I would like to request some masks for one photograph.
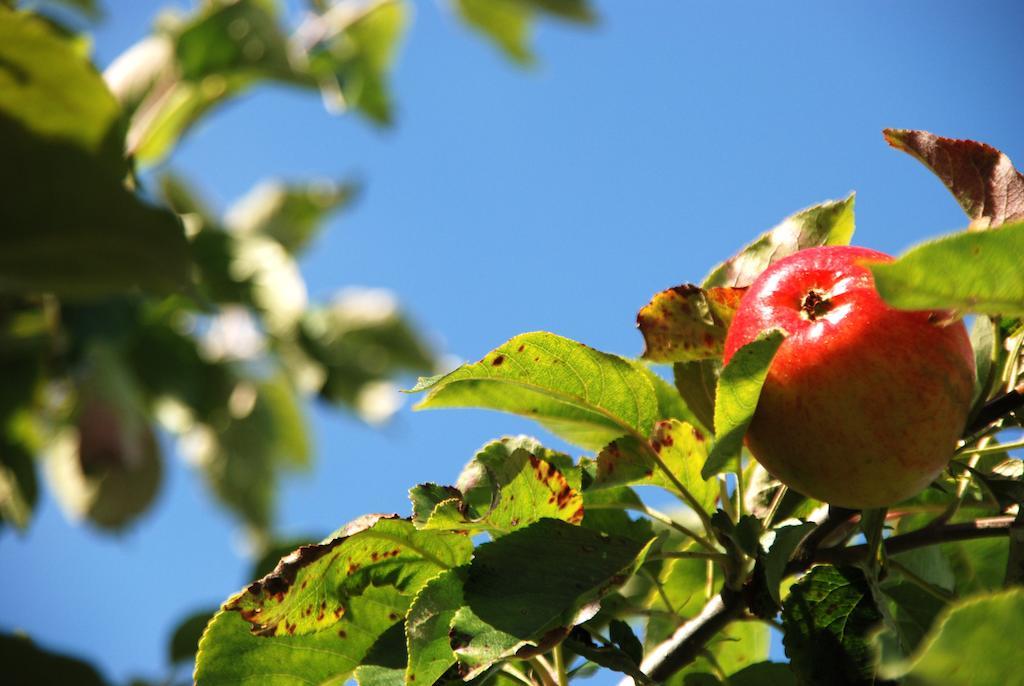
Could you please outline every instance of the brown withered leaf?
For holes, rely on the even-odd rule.
[[[972,221],[972,228],[980,229],[994,227],[1004,223],[1024,219],[1024,178],[1007,156],[992,146],[972,140],[945,138],[924,131],[892,129],[885,129],[882,134],[890,145],[911,155],[920,161],[942,180]]]
[[[666,363],[718,358],[722,356],[726,332],[746,288],[716,287],[704,289],[692,284],[683,284],[658,293],[637,315],[637,325],[645,340],[643,358],[655,362]]]

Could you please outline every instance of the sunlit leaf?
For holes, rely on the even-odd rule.
[[[320,544],[305,546],[283,559],[274,571],[228,601],[224,609],[236,610],[253,625],[253,633],[265,636],[302,635],[331,629],[350,609],[350,604],[370,585],[390,585],[410,597],[428,580],[439,572],[467,562],[472,548],[469,538],[461,535],[436,532],[419,531],[408,521],[375,515],[357,520]]]
[[[173,213],[149,206],[124,187],[123,179],[128,169],[121,155],[120,108],[99,76],[68,40],[33,15],[0,10],[0,60],[6,67],[0,71],[0,156],[4,161],[0,182],[5,190],[5,202],[0,205],[0,292],[53,292],[78,299],[140,289],[164,293],[182,290],[187,282],[189,260],[183,230]]]
[[[901,683],[913,686],[966,686],[978,684],[1020,684],[1019,647],[1015,639],[1024,629],[1024,590],[1018,588],[999,593],[966,599],[951,607],[938,621],[929,636],[924,639],[917,654],[910,660],[910,664],[896,670],[889,676],[898,677],[910,666]]]
[[[648,378],[626,360],[549,333],[537,332],[517,336],[485,356],[479,363],[464,365],[447,375],[422,379],[412,391],[428,391],[427,397],[416,407],[420,409],[447,407],[480,407],[510,412],[533,418],[566,440],[596,450],[622,435],[631,433],[648,434],[657,418],[658,408],[657,396]]]
[[[703,282],[703,287],[724,286],[742,288],[750,285],[758,275],[772,263],[803,249],[826,245],[847,245],[851,239],[854,231],[854,194],[845,199],[825,202],[811,207],[794,214],[747,246],[736,255],[713,269]]]
[[[885,129],[883,133],[888,144],[915,157],[940,178],[972,220],[994,227],[1006,222],[1024,219],[1024,175],[1017,171],[1008,157],[990,145],[970,140],[944,138],[924,131]]]
[[[765,676],[759,669],[755,669],[756,665],[767,659],[770,645],[769,630],[766,624],[756,621],[732,622],[708,643],[707,654],[699,657],[665,683],[671,686],[690,686],[692,674],[706,673],[720,670],[729,675],[729,684],[732,686],[732,675],[738,673],[744,678],[751,678]],[[750,686],[766,684],[783,686],[786,681],[746,681]],[[743,673],[748,669],[755,670],[751,677],[746,677]],[[771,669],[766,672],[772,675],[775,670]],[[738,685],[745,682],[737,680]]]
[[[1024,270],[1020,269],[1021,257],[1024,253],[1024,222],[978,232],[962,232],[924,243],[910,250],[892,263],[870,265],[878,292],[891,306],[911,310],[946,309],[962,313],[973,312],[993,315],[1024,316]]]
[[[579,491],[579,478],[562,472],[549,458],[551,453],[539,448],[533,439],[521,437],[494,441],[481,449],[464,471],[454,495],[449,491],[428,485],[411,489],[410,497],[420,508],[432,498],[438,499],[419,526],[425,529],[479,531],[483,530],[499,536],[547,517],[578,524],[584,517],[583,498]],[[482,491],[487,506],[476,504],[473,491]],[[572,459],[566,457],[562,465],[572,470]]]
[[[775,329],[764,333],[737,351],[722,371],[716,392],[715,421],[716,440],[701,473],[703,477],[708,478],[726,469],[739,457],[746,431],[754,415],[762,387],[773,358],[785,335],[783,331]]]
[[[851,567],[816,566],[793,586],[783,606],[784,644],[793,668],[804,683],[874,684],[874,654],[868,637],[883,617],[875,605],[867,580],[859,569]]]
[[[637,438],[627,437],[617,439],[601,450],[597,457],[597,469],[592,488],[599,488],[617,485],[657,485],[674,492],[676,487],[660,469],[655,466],[650,451],[656,453],[666,465],[671,473],[684,485],[707,512],[713,510],[719,491],[718,483],[714,478],[702,479],[701,471],[707,459],[708,451],[708,439],[702,432],[690,425],[676,420],[657,422],[649,441],[642,443]]]
[[[720,358],[723,352],[726,333],[745,289],[737,288],[714,287],[706,290],[687,283],[656,294],[650,303],[642,308],[637,317],[637,323],[645,342],[643,357],[654,362],[667,363]]]

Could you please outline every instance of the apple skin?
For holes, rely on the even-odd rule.
[[[771,265],[754,282],[742,298],[725,340],[724,361],[764,331],[779,327],[788,333],[772,361],[746,440],[751,454],[775,477],[796,491],[837,506],[860,509],[890,506],[923,490],[946,466],[965,427],[972,400],[975,372],[973,352],[964,323],[945,324],[944,313],[896,310],[888,306],[876,292],[873,279],[863,261],[892,261],[891,256],[861,247],[833,246],[802,250]]]

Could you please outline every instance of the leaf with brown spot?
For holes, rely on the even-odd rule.
[[[713,269],[702,284],[704,288],[716,286],[747,287],[772,263],[803,249],[826,245],[848,245],[854,232],[854,205],[855,197],[852,193],[846,199],[829,201],[807,208],[789,217],[778,225],[760,236],[733,257]]]
[[[368,515],[343,528],[320,544],[302,547],[281,561],[273,572],[228,600],[223,608],[237,611],[250,623],[254,634],[267,636],[300,635],[318,632],[331,627],[343,617],[350,602],[361,595],[369,586],[392,586],[399,592],[411,596],[430,578],[440,571],[463,564],[470,558],[472,543],[466,536],[438,531],[419,531],[410,522],[393,515]]]
[[[653,449],[676,477],[684,484],[706,511],[712,512],[720,489],[714,478],[705,479],[701,478],[701,470],[707,458],[710,441],[705,434],[688,423],[670,420],[660,422],[656,425],[647,447],[630,437],[619,439],[606,446],[597,456],[597,469],[591,489],[606,488],[627,485],[655,485],[674,492],[675,488],[664,473],[655,466],[649,451]]]
[[[637,315],[637,324],[645,341],[644,358],[653,362],[666,363],[721,358],[727,331],[745,289],[741,288],[715,287],[706,290],[692,284],[683,284],[658,293]]]
[[[583,519],[583,498],[580,492],[580,473],[569,457],[543,448],[534,439],[526,437],[506,438],[485,445],[464,470],[455,493],[438,501],[426,521],[418,525],[425,529],[472,531],[487,531],[498,537],[547,517],[578,524]],[[427,496],[417,487],[411,491],[414,502]]]
[[[911,155],[927,167],[946,185],[977,228],[994,227],[1004,223],[1024,219],[1024,177],[1005,154],[987,144],[971,140],[940,137],[928,132],[915,130],[885,129],[882,134],[890,145]]]

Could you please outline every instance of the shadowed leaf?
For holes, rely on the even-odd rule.
[[[644,358],[653,362],[666,363],[721,358],[726,334],[745,289],[737,288],[714,287],[705,290],[690,283],[660,292],[638,313],[637,324],[645,340]]]
[[[980,232],[962,232],[924,243],[910,250],[891,264],[870,264],[878,292],[893,307],[910,310],[951,309],[960,314],[971,312],[993,315],[1024,316],[1024,270],[1020,269],[1021,257],[1024,253],[1024,222]]]
[[[27,637],[7,635],[0,635],[0,659],[6,667],[5,684],[12,686],[27,686],[39,684],[65,684],[79,686],[107,686],[107,682],[92,665],[75,658],[51,652],[38,647]]]
[[[739,349],[723,369],[716,389],[715,424],[716,441],[700,474],[706,479],[726,469],[739,457],[746,431],[754,415],[762,387],[775,354],[786,334],[778,328],[759,335],[756,339]]]
[[[417,405],[417,409],[445,407],[481,407],[509,412],[533,418],[564,439],[595,451],[618,437],[630,433],[648,434],[660,414],[657,395],[647,375],[622,358],[597,351],[582,344],[549,333],[537,332],[517,336],[488,354],[480,362],[464,365],[447,375],[421,379],[412,392],[428,391],[426,398]]]
[[[854,232],[854,194],[845,199],[825,202],[811,207],[794,214],[747,246],[736,255],[713,269],[703,282],[703,287],[724,286],[739,288],[747,287],[772,263],[803,249],[827,245],[845,245],[849,243]]]
[[[410,608],[406,620],[407,649],[409,657],[405,678],[408,683],[433,684],[457,661],[451,646],[450,627],[458,610],[464,604],[463,587],[466,569],[460,568],[443,572],[431,580],[419,591]]]
[[[173,631],[168,650],[168,658],[172,664],[194,660],[198,648],[198,644],[207,625],[218,611],[214,608],[208,608],[189,615],[180,621]]]
[[[924,131],[892,129],[885,129],[883,133],[887,142],[892,146],[913,156],[940,178],[970,218],[984,227],[994,227],[1007,222],[1024,219],[1024,175],[1017,171],[1008,157],[993,147],[976,141],[941,137]]]
[[[528,527],[511,533],[476,549],[465,587],[466,602],[476,615],[499,630],[523,639],[536,639],[546,631],[566,625],[580,608],[622,585],[642,562],[650,545],[626,538],[611,536],[551,519],[544,519]]]
[[[874,656],[868,636],[883,618],[875,604],[867,581],[860,569],[849,567],[816,566],[793,586],[783,606],[782,616],[785,632],[783,641],[792,666],[801,683],[848,685],[873,685],[875,676]]]
[[[721,369],[721,360],[706,359],[697,361],[675,363],[673,367],[674,385],[687,406],[704,428],[710,431],[714,429],[714,410],[716,395],[716,389]]]

